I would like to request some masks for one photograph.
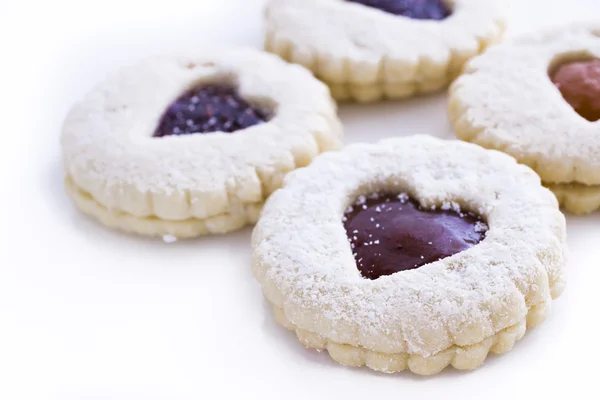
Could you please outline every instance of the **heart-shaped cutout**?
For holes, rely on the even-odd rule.
[[[559,90],[567,103],[581,116],[587,120],[593,122],[600,120],[600,59],[592,59],[594,60],[573,61],[561,64],[555,68],[550,77],[552,81]]]
[[[270,115],[269,111],[253,105],[240,96],[236,87],[224,84],[212,84],[198,87],[188,90],[176,99],[165,111],[153,136],[157,137],[203,133],[220,132],[231,133],[267,121]]]
[[[368,197],[362,196],[345,212],[344,224],[357,266],[363,277],[373,279],[398,272],[417,268],[453,255],[472,247],[484,239],[488,227],[480,217],[472,213],[463,213],[457,205],[448,203],[438,209],[424,209],[406,194],[395,195],[391,194],[374,194]]]
[[[452,11],[443,0],[347,0],[351,2],[359,3],[369,7],[375,8],[385,12],[414,19],[431,20],[442,20],[451,15]]]

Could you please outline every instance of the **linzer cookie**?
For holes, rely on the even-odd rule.
[[[229,50],[192,58],[156,57],[120,70],[95,88],[71,110],[64,125],[62,144],[68,192],[79,208],[109,226],[144,235],[166,235],[177,237],[190,237],[210,233],[224,233],[255,222],[265,199],[280,186],[286,173],[296,168],[308,165],[317,154],[340,147],[341,129],[328,88],[300,66],[287,64],[276,56],[252,50]]]
[[[553,298],[559,297],[564,288],[563,270],[565,262],[565,220],[552,193],[541,185],[540,179],[532,170],[505,154],[458,141],[445,141],[425,136],[385,140],[375,144],[358,144],[320,156],[309,166],[291,173],[282,188],[269,198],[253,233],[253,271],[274,311],[277,321],[294,332],[305,346],[327,350],[333,359],[349,366],[364,366],[387,373],[408,369],[419,374],[436,374],[450,364],[459,369],[475,369],[483,363],[489,352],[502,353],[510,350],[528,329],[543,321]]]
[[[441,90],[459,74],[465,62],[500,39],[505,29],[507,5],[505,0],[453,0],[271,0],[267,3],[265,48],[292,62],[301,64],[313,71],[317,77],[329,85],[336,99],[369,102],[385,98],[396,99]]]
[[[449,114],[459,138],[489,148],[504,151],[535,170],[567,210],[576,213],[587,213],[600,208],[600,25],[579,24],[559,28],[518,39],[499,45],[468,63],[464,75],[457,79],[451,88]]]

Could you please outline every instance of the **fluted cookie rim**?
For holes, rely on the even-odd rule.
[[[173,223],[192,220],[204,220],[235,212],[237,206],[261,204],[279,186],[287,172],[309,164],[318,153],[340,148],[342,131],[335,104],[328,88],[300,66],[288,64],[276,56],[257,50],[242,48],[219,50],[208,49],[193,56],[159,56],[147,58],[116,71],[95,87],[71,109],[65,121],[61,138],[64,168],[67,176],[80,191],[92,197],[98,205],[108,210],[141,219],[157,219]],[[241,96],[260,106],[273,110],[273,117],[268,121],[230,134],[216,133],[179,136],[151,137],[167,106],[189,87],[215,83],[234,83]]]
[[[550,70],[562,62],[593,57],[600,58],[600,23],[575,23],[547,29],[541,32],[522,36],[498,45],[467,63],[464,73],[451,85],[448,106],[448,114],[459,139],[477,144],[486,148],[499,150],[509,154],[536,171],[545,183],[558,184],[578,183],[588,185],[600,185],[600,122],[590,122],[581,117],[564,99],[549,77]]]
[[[130,233],[147,236],[172,236],[178,239],[185,239],[210,234],[223,234],[235,231],[247,225],[256,223],[261,209],[264,204],[263,202],[240,204],[231,208],[225,213],[203,219],[191,218],[184,220],[165,220],[154,217],[138,217],[122,211],[107,208],[96,201],[91,195],[75,185],[71,177],[65,177],[65,184],[66,192],[80,211],[97,220],[106,226]]]
[[[553,184],[545,183],[546,187],[554,193],[562,207],[569,212],[578,215],[582,215],[591,213],[600,210],[600,185],[586,185],[577,183],[563,184]]]
[[[350,145],[341,151],[320,156],[308,167],[290,174],[282,187],[266,203],[252,236],[253,252],[252,269],[267,299],[273,306],[282,310],[290,327],[307,332],[325,341],[379,354],[415,356],[425,360],[455,346],[463,348],[481,343],[501,331],[527,319],[532,327],[543,320],[551,300],[562,293],[565,283],[563,270],[566,256],[565,219],[553,194],[542,186],[539,177],[532,171],[505,154],[458,141],[446,141],[426,136],[384,140],[375,144]],[[468,250],[420,268],[370,280],[362,278],[355,264],[341,220],[345,209],[360,194],[383,190],[406,191],[425,207],[456,203],[485,217],[490,228],[484,240]]]
[[[506,29],[508,2],[504,0],[481,1],[477,0],[450,0],[453,15],[441,21],[419,20],[393,15],[365,5],[338,0],[269,0],[265,10],[266,27],[264,45],[266,50],[274,53],[291,62],[303,65],[331,87],[333,96],[339,101],[373,102],[383,99],[399,99],[442,90],[459,75],[465,62],[500,40]],[[400,36],[403,40],[391,40]]]
[[[548,310],[546,306],[539,309],[533,309],[528,313],[526,318],[484,339],[480,342],[465,346],[454,345],[435,354],[426,357],[416,354],[402,353],[388,354],[374,351],[361,347],[338,343],[297,327],[287,319],[282,309],[270,303],[273,308],[275,320],[283,327],[294,332],[301,343],[308,348],[319,350],[326,350],[332,359],[344,365],[354,367],[361,367],[366,366],[375,371],[389,374],[403,371],[407,369],[416,374],[429,376],[437,374],[450,365],[459,370],[474,370],[481,366],[490,352],[496,354],[502,354],[511,350],[518,340],[522,339],[528,329],[533,328],[543,321]]]

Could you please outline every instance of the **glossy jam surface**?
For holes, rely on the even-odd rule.
[[[239,96],[235,87],[224,85],[210,85],[194,88],[184,93],[172,103],[164,113],[153,136],[158,137],[219,132],[231,133],[267,121],[270,114],[265,110],[250,104]]]
[[[571,105],[576,112],[589,121],[596,121],[600,120],[600,59],[595,60],[572,62],[563,64],[558,67],[551,76],[552,81],[560,91],[565,101]]]
[[[351,2],[358,3],[384,11],[396,15],[415,19],[442,20],[451,15],[451,9],[441,0],[346,0]]]
[[[461,213],[457,206],[448,204],[434,210],[423,210],[417,202],[411,199],[407,195],[375,194],[367,197],[361,196],[353,206],[349,207],[344,216],[344,225],[358,269],[365,278],[372,279],[402,271],[418,268],[424,265],[450,256],[468,249],[483,240],[487,231],[487,226],[480,217],[470,213]]]

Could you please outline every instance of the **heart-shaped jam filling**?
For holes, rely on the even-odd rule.
[[[212,85],[202,86],[186,91],[169,106],[163,115],[153,136],[157,137],[203,133],[220,132],[231,133],[267,121],[270,114],[265,110],[250,104],[239,96],[236,88],[232,86],[212,84]]]
[[[584,118],[592,122],[600,120],[600,58],[595,60],[570,62],[561,65],[556,68],[551,76],[551,79],[561,93],[566,102],[570,104],[577,113]]]
[[[395,15],[408,17],[414,19],[443,20],[452,14],[450,9],[443,0],[346,0],[356,3],[375,8]]]
[[[434,210],[424,209],[407,195],[375,194],[368,197],[362,196],[345,212],[344,225],[358,269],[365,278],[374,279],[401,271],[414,269],[466,250],[483,240],[488,228],[480,217],[471,213],[462,213],[457,204],[446,204]]]

